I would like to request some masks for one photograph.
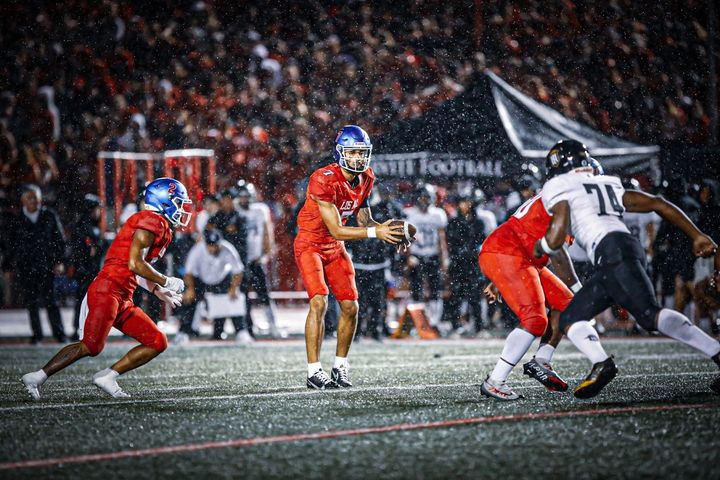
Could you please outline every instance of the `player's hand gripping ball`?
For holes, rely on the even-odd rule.
[[[398,251],[407,251],[411,243],[411,242],[415,240],[415,236],[417,232],[417,228],[412,224],[403,220],[393,220],[390,224],[391,227],[399,226],[403,226],[403,240],[398,246]]]

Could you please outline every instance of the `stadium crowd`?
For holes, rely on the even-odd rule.
[[[487,2],[477,11],[472,3],[434,0],[384,3],[319,1],[278,3],[262,7],[250,2],[230,3],[192,0],[177,2],[12,2],[1,6],[0,119],[0,228],[20,209],[20,187],[31,182],[42,189],[42,203],[56,209],[66,227],[75,224],[85,194],[97,192],[94,157],[99,150],[152,151],[191,147],[213,148],[219,161],[218,186],[222,191],[243,177],[257,186],[259,199],[268,204],[278,225],[288,223],[303,192],[296,189],[314,166],[327,160],[335,130],[348,121],[361,123],[374,137],[399,120],[414,118],[463,91],[476,75],[487,67],[535,98],[604,132],[647,143],[677,140],[700,144],[708,139],[706,2],[691,1],[669,6],[642,2]],[[502,179],[486,193],[487,207],[501,222],[525,186]],[[6,243],[3,247],[5,273],[14,269]],[[288,244],[290,235],[278,230],[278,244]],[[452,200],[458,189],[449,187],[445,200]],[[444,205],[453,215],[454,203]]]

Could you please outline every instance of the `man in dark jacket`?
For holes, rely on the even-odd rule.
[[[396,247],[388,244],[367,239],[347,243],[346,246],[350,252],[355,270],[357,288],[362,294],[359,300],[359,308],[358,325],[355,335],[356,340],[366,334],[378,341],[382,341],[383,336],[389,332],[386,324],[387,306],[386,296],[387,292],[387,280],[386,275],[390,270]],[[369,201],[374,220],[381,223],[387,220],[401,218],[402,212],[390,199],[381,197],[387,192],[380,187],[376,187]],[[352,216],[347,225],[356,225],[356,218]]]
[[[54,289],[55,272],[62,270],[65,245],[65,237],[57,214],[41,205],[42,198],[40,188],[35,185],[29,185],[23,188],[21,199],[23,209],[16,217],[10,233],[12,237],[11,247],[16,283],[24,307],[28,309],[32,332],[31,343],[39,343],[43,336],[39,313],[39,307],[46,307],[53,334],[58,341],[65,342],[66,338]]]
[[[479,249],[485,238],[484,231],[484,222],[477,218],[470,194],[460,193],[457,199],[457,215],[449,221],[446,231],[450,261],[449,275],[450,289],[450,294],[445,312],[447,320],[452,323],[453,330],[457,330],[460,326],[460,308],[463,301],[468,301],[468,324],[470,321],[470,310],[473,314],[475,319],[475,328],[478,332],[482,326],[481,309],[481,295],[476,286],[484,284],[478,262]]]

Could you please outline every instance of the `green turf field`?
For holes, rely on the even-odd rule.
[[[126,342],[112,342],[99,357],[81,361],[45,383],[41,402],[28,401],[19,381],[21,374],[41,367],[57,347],[0,346],[1,393],[0,398],[0,478],[375,478],[674,478],[703,479],[720,478],[720,400],[707,386],[717,374],[715,364],[688,348],[666,340],[606,340],[606,350],[615,355],[621,374],[601,395],[590,401],[575,400],[570,393],[550,393],[516,369],[509,381],[526,398],[506,404],[481,397],[479,387],[503,347],[499,340],[365,342],[352,346],[351,376],[356,388],[326,393],[306,390],[303,341],[261,342],[249,347],[209,344],[172,347],[150,364],[120,378],[120,384],[133,398],[117,400],[107,397],[90,383],[92,373],[109,365],[132,345]],[[573,386],[589,371],[589,363],[566,343],[556,355],[555,367]],[[334,342],[325,342],[323,362],[328,370],[334,354]],[[60,458],[34,466],[24,462]]]

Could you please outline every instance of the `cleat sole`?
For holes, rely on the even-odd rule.
[[[617,368],[612,369],[602,373],[597,380],[592,381],[586,380],[576,387],[574,391],[574,396],[579,399],[589,399],[599,394],[602,389],[614,379],[617,374]]]

